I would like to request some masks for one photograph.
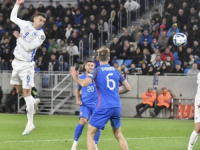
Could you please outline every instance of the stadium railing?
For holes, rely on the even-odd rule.
[[[59,69],[62,73],[63,69],[63,62],[64,64],[63,60],[63,56],[61,55],[59,58]]]
[[[79,45],[79,61],[83,61],[84,50],[83,48],[84,44],[83,46],[83,42],[84,41],[80,40]]]
[[[112,19],[111,17],[108,21],[109,31],[109,35],[110,35],[108,39],[108,41],[112,41],[112,36],[113,38],[112,33],[113,35],[112,30]]]
[[[90,33],[89,36],[89,57],[92,57],[94,55],[93,48],[93,33]],[[96,40],[96,42],[97,42],[97,41]]]
[[[122,29],[122,14],[119,10],[118,15],[118,34],[120,34]]]

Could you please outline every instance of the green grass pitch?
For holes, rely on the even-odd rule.
[[[73,142],[74,130],[78,122],[78,116],[72,116],[58,115],[48,116],[38,115],[34,116],[34,122],[36,129],[26,136],[21,135],[25,127],[27,120],[26,115],[20,115],[0,114],[0,150],[70,150]],[[122,118],[122,131],[124,136],[127,140],[130,150],[186,150],[188,143],[190,135],[194,128],[194,120],[180,120],[158,119],[144,119]],[[111,129],[109,122],[101,133],[101,136],[98,145],[98,150],[120,150],[117,140],[114,137]],[[77,150],[87,150],[86,140],[86,136],[87,126],[86,126],[80,138]],[[200,144],[200,138],[194,146],[194,150],[199,150]]]

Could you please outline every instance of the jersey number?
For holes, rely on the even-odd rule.
[[[27,31],[23,37],[24,38],[25,38],[29,35],[29,31],[28,33]]]
[[[92,86],[88,86],[87,89],[88,92],[94,92],[94,87]]]
[[[114,90],[116,86],[116,84],[114,80],[113,79],[109,79],[109,76],[113,76],[113,73],[109,73],[106,77],[107,81],[107,86],[110,90]],[[112,82],[113,86],[111,88],[109,84],[109,83]]]

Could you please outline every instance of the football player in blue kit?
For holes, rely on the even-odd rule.
[[[96,87],[96,85],[93,80],[87,87],[82,87],[81,85],[77,84],[77,87],[75,93],[76,97],[76,101],[77,105],[80,105],[80,112],[79,119],[79,123],[76,127],[74,137],[74,141],[71,150],[77,150],[78,140],[82,133],[83,129],[90,117],[93,113],[97,106],[98,100],[98,95]],[[95,64],[91,61],[87,61],[85,67],[86,71],[87,72],[82,75],[78,77],[81,79],[83,79],[87,78],[88,75],[92,69],[94,69]],[[98,130],[94,138],[95,140],[96,150],[99,150],[97,149],[97,145],[100,135],[100,130]],[[80,99],[80,90],[82,91],[81,100]]]
[[[83,87],[87,87],[94,79],[97,87],[97,91],[99,95],[97,108],[94,112],[89,122],[87,136],[87,146],[88,150],[94,150],[96,149],[95,144],[94,137],[97,131],[100,129],[104,130],[104,128],[108,121],[110,120],[114,135],[118,141],[120,146],[121,150],[129,150],[128,145],[125,139],[122,134],[121,129],[121,104],[119,94],[122,94],[127,92],[131,90],[131,88],[129,84],[126,79],[122,76],[118,70],[108,64],[108,62],[110,59],[110,51],[107,47],[102,47],[102,48],[98,50],[98,55],[100,63],[100,66],[92,70],[89,74],[87,78],[83,79],[78,78],[78,73],[73,66],[72,68],[71,66],[70,71],[72,76],[77,83]],[[118,91],[119,83],[122,83],[123,87],[119,90]]]

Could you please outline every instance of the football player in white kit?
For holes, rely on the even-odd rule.
[[[195,128],[190,137],[189,143],[188,146],[188,150],[192,150],[194,145],[198,138],[198,136],[200,132],[200,73],[198,73],[197,78],[197,83],[198,85],[197,89],[197,93],[195,97],[195,117],[194,115]]]
[[[39,99],[34,99],[31,95],[31,91],[34,86],[34,66],[35,62],[33,61],[37,48],[42,44],[45,39],[45,35],[42,29],[43,26],[46,21],[46,17],[47,18],[45,14],[41,13],[36,14],[33,19],[33,22],[21,20],[22,19],[17,18],[18,11],[20,4],[24,2],[24,0],[16,0],[16,3],[11,13],[10,20],[19,26],[20,30],[20,34],[17,30],[13,34],[17,39],[17,44],[14,50],[14,54],[15,58],[12,63],[13,70],[10,82],[10,84],[15,85],[16,89],[17,89],[17,93],[23,93],[27,108],[26,107],[27,113],[28,122],[24,131],[21,135],[26,135],[30,133],[31,131],[35,129],[35,127],[33,123],[33,115],[36,111],[38,105],[40,101]]]

